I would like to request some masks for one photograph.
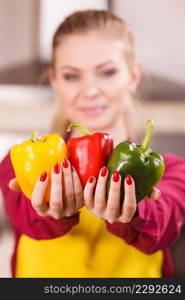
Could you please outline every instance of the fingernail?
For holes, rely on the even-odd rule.
[[[129,185],[133,184],[132,183],[132,179],[130,175],[127,175],[126,178],[126,183]]]
[[[104,166],[101,170],[101,176],[105,177],[107,173],[107,168]]]
[[[120,175],[118,171],[116,169],[113,174],[113,180],[114,182],[118,182],[119,180],[119,175]]]
[[[156,188],[155,195],[157,196],[157,200],[161,195],[161,191],[160,190]]]
[[[45,181],[47,177],[47,173],[45,172],[43,172],[40,177],[40,181],[43,182]]]
[[[67,168],[69,164],[66,158],[62,161],[62,164],[65,169],[66,168]]]
[[[91,176],[89,179],[89,183],[93,183],[94,179],[95,178]]]
[[[54,166],[54,172],[55,174],[59,174],[60,172],[60,167],[58,163],[57,162]]]

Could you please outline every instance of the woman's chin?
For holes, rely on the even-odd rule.
[[[104,113],[100,115],[95,117],[81,117],[79,121],[77,122],[80,122],[84,124],[89,130],[94,131],[101,129],[103,129],[102,130],[110,127],[113,122],[114,124],[113,115],[111,114]]]

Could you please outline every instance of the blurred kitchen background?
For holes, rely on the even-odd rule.
[[[135,36],[137,58],[142,62],[144,73],[142,81],[138,89],[142,110],[141,114],[144,122],[149,118],[155,121],[155,130],[152,144],[152,148],[162,153],[172,152],[185,158],[185,41],[184,37],[185,31],[185,1],[175,0],[139,0],[44,0],[0,0],[0,159],[1,161],[11,146],[28,138],[31,130],[38,129],[40,135],[47,133],[50,127],[55,100],[55,96],[48,83],[45,73],[49,64],[51,55],[51,41],[54,31],[59,23],[69,14],[77,10],[94,8],[111,10],[129,23]],[[0,194],[0,277],[11,277],[9,262],[14,242],[11,227],[3,211],[2,196]],[[185,234],[183,229],[179,240],[173,245],[172,250],[176,271],[176,277],[185,276]]]

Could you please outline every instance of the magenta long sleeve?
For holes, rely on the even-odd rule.
[[[35,239],[48,239],[58,237],[63,235],[68,232],[71,228],[79,222],[79,214],[76,214],[75,216],[63,218],[64,219],[57,220],[51,217],[45,217],[39,216],[33,208],[29,199],[24,196],[22,192],[15,192],[10,190],[8,186],[10,179],[14,178],[15,174],[10,160],[10,155],[8,154],[3,160],[0,165],[0,185],[4,199],[4,205],[7,216],[12,224],[15,228],[20,234],[24,234]]]
[[[133,218],[130,223],[122,224],[124,223],[118,222],[111,224],[106,220],[107,230],[116,235],[124,239],[128,244],[132,245],[143,252],[149,254],[151,254],[158,250],[164,249],[170,247],[176,240],[179,236],[182,227],[185,223],[185,159],[170,153],[163,155],[166,167],[164,175],[160,182],[156,186],[161,192],[161,196],[159,200],[145,199],[138,204],[138,215]]]

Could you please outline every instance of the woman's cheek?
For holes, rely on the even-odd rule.
[[[128,85],[123,83],[124,82],[121,82],[117,83],[117,85],[114,85],[114,93],[115,97],[122,98],[124,98],[128,93]]]
[[[126,89],[122,86],[124,85],[120,86],[122,85],[118,86],[113,86],[109,87],[109,90],[107,91],[107,95],[111,102],[114,102],[109,104],[117,105],[116,106],[120,104],[123,100],[126,94]]]
[[[65,88],[65,86],[62,86],[64,87],[60,89],[60,96],[59,94],[61,101],[63,101],[66,105],[69,104],[73,103],[76,95],[76,92],[74,88]]]
[[[127,86],[127,82],[123,76],[116,76],[110,80],[109,82],[109,80],[104,83],[104,89],[106,92],[108,94],[112,96],[119,94],[123,94],[124,96],[124,91],[126,90]]]

